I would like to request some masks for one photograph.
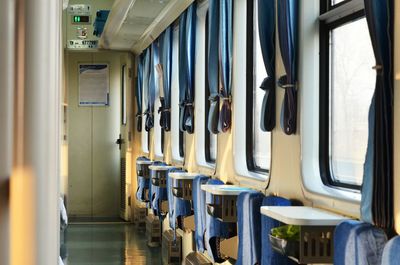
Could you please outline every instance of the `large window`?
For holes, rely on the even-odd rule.
[[[270,168],[271,154],[271,133],[262,131],[260,126],[261,116],[261,110],[263,99],[265,92],[259,88],[263,80],[267,75],[263,60],[259,39],[258,22],[258,1],[250,0],[248,2],[249,7],[248,22],[248,35],[248,54],[247,58],[248,62],[248,72],[247,76],[248,80],[247,87],[247,112],[246,119],[248,133],[246,138],[247,144],[247,163],[249,170],[256,171],[263,173],[268,173]]]
[[[174,160],[182,160],[184,156],[184,146],[183,133],[179,129],[179,29],[177,26],[174,30],[173,35],[172,68],[171,91],[171,136],[172,156]]]
[[[367,23],[363,9],[354,13],[349,12],[347,16],[336,16],[335,11],[336,5],[330,6],[341,1],[321,1],[321,14],[332,14],[332,19],[327,19],[328,23],[322,21],[320,27],[321,48],[320,65],[321,72],[320,85],[320,165],[323,182],[328,185],[340,186],[348,188],[359,189],[362,183],[363,171],[363,166],[365,158],[368,138],[368,112],[375,86],[376,73],[372,68],[375,64],[375,60],[370,39]],[[347,1],[340,4],[342,10],[353,1]]]

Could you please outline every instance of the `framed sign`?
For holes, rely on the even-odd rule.
[[[109,64],[79,64],[79,106],[108,106],[109,104]]]

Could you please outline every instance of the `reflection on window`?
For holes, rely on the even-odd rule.
[[[362,185],[363,165],[365,159],[368,136],[368,112],[375,85],[376,74],[372,67],[375,63],[374,57],[369,34],[366,19],[362,18],[333,29],[330,33],[330,98],[329,102],[330,106],[329,114],[330,124],[329,132],[330,150],[330,158],[332,177],[335,182],[345,183],[355,185]]]
[[[263,99],[265,92],[259,88],[263,80],[267,75],[264,64],[262,54],[259,38],[258,23],[258,10],[257,1],[254,1],[254,10],[253,17],[254,24],[253,43],[253,71],[252,104],[252,149],[254,169],[266,171],[270,169],[271,151],[271,132],[263,132],[260,127],[261,115],[261,110]]]

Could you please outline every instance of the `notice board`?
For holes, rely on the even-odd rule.
[[[110,92],[109,83],[109,64],[79,64],[79,106],[109,106],[109,96]]]

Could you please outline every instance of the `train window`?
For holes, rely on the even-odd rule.
[[[184,156],[184,146],[183,133],[179,129],[179,67],[179,27],[175,27],[173,33],[172,69],[171,90],[171,136],[172,156],[174,160],[181,161]]]
[[[262,131],[260,126],[261,116],[261,110],[263,99],[265,92],[261,89],[259,87],[265,77],[267,77],[267,73],[264,65],[259,38],[258,23],[258,1],[253,1],[253,11],[252,22],[249,23],[252,28],[248,32],[252,32],[253,37],[248,39],[253,42],[249,44],[252,49],[252,53],[248,58],[250,65],[253,65],[251,78],[252,80],[248,81],[247,90],[247,113],[252,115],[246,115],[248,132],[247,139],[247,162],[249,170],[267,173],[269,171],[271,158],[271,133]]]
[[[204,70],[205,76],[205,89],[204,98],[205,106],[204,104],[205,110],[205,115],[204,124],[202,124],[203,129],[204,127],[205,135],[204,147],[205,149],[205,156],[206,162],[214,164],[216,160],[217,156],[217,134],[213,134],[208,130],[208,126],[209,112],[207,111],[210,107],[210,101],[208,100],[210,95],[209,87],[208,74],[208,51],[209,47],[208,42],[209,44],[208,38],[209,34],[208,25],[208,14],[207,12],[205,23],[205,39],[204,48],[205,62],[204,66],[205,66]]]
[[[337,186],[348,188],[359,189],[362,183],[363,171],[363,166],[365,158],[368,138],[368,112],[375,86],[375,80],[376,74],[371,67],[375,64],[375,60],[369,34],[367,22],[362,10],[344,17],[340,17],[327,23],[322,22],[320,28],[321,45],[320,110],[320,162],[321,174],[323,181],[326,185]]]

